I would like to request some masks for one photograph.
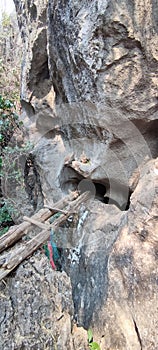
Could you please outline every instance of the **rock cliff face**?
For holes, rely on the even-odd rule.
[[[78,188],[82,191],[90,189],[93,197],[85,207],[81,208],[81,220],[73,229],[62,229],[64,237],[62,272],[54,272],[47,266],[49,278],[44,269],[37,271],[30,264],[42,264],[39,255],[21,266],[14,275],[5,280],[7,300],[2,307],[3,313],[2,324],[9,326],[12,321],[19,330],[18,338],[13,333],[12,342],[2,336],[2,349],[50,349],[87,349],[86,332],[78,327],[72,332],[71,325],[72,319],[76,321],[77,325],[85,328],[92,327],[95,338],[103,350],[157,350],[158,309],[157,270],[158,227],[156,210],[157,206],[158,152],[157,138],[158,126],[158,26],[157,16],[158,6],[155,0],[135,0],[109,1],[98,0],[40,1],[14,0],[24,47],[22,70],[21,97],[23,112],[23,119],[29,138],[34,144],[32,155],[35,162],[44,202],[55,202],[71,190]],[[15,300],[15,285],[19,280],[21,293],[27,292],[23,276],[25,268],[30,272],[29,281],[32,292],[37,285],[40,292],[35,298],[41,309],[34,318],[36,306],[30,298],[28,311],[24,302],[19,309]],[[27,313],[28,325],[32,318],[36,324],[35,328],[30,327],[26,333],[24,317],[20,326],[20,312]],[[44,326],[45,319],[44,310],[45,295],[48,295],[47,304],[50,324]],[[59,322],[56,315],[58,306],[65,320],[65,335],[62,340],[63,321]],[[64,285],[62,295],[64,306],[57,296],[60,282]],[[41,282],[45,286],[42,292]],[[71,245],[68,241],[71,234]]]
[[[157,47],[158,37],[157,33],[156,6],[154,2],[148,1],[142,3],[135,1],[131,5],[131,1],[94,1],[88,2],[66,1],[41,1],[15,1],[20,27],[24,44],[21,96],[23,109],[26,114],[24,119],[31,139],[37,145],[36,160],[40,171],[43,194],[49,200],[55,200],[64,194],[64,186],[63,172],[68,174],[68,166],[64,165],[66,158],[73,154],[70,164],[77,177],[87,177],[94,181],[98,181],[105,185],[107,191],[111,187],[111,197],[117,200],[116,189],[124,192],[123,199],[118,202],[120,206],[124,205],[127,201],[129,189],[129,178],[146,156],[150,158],[157,156],[157,130],[158,126],[157,115],[158,108],[157,91],[158,76],[157,63],[158,56]],[[81,156],[83,152],[90,161],[81,165]],[[66,174],[67,181],[71,182],[71,175]],[[46,151],[47,157],[43,156]],[[60,180],[63,185],[61,189]]]

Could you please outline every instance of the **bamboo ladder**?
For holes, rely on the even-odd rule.
[[[4,256],[0,257],[0,281],[5,277],[13,270],[24,260],[35,252],[39,248],[49,239],[50,233],[50,228],[54,229],[63,223],[72,213],[77,212],[82,203],[89,199],[89,192],[86,192],[80,195],[78,191],[72,192],[63,199],[56,203],[55,206],[51,207],[48,206],[39,210],[36,214],[29,218],[25,216],[22,223],[16,226],[11,227],[7,233],[0,237],[0,253],[4,251],[9,249],[14,245],[16,248],[16,243],[24,236],[25,236],[32,230],[34,225],[40,228],[41,230],[37,235],[28,241],[23,243],[11,256],[4,261]],[[46,221],[57,212],[61,212],[60,217],[54,220],[53,225]]]

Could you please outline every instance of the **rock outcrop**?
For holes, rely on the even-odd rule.
[[[88,349],[87,342],[87,333],[81,326],[85,328],[92,327],[95,340],[100,344],[101,349],[140,350],[157,350],[157,328],[158,318],[157,307],[158,303],[157,264],[157,234],[158,230],[157,211],[158,200],[156,196],[158,191],[158,159],[148,161],[142,168],[139,182],[131,198],[131,203],[128,211],[121,211],[116,206],[102,203],[96,199],[90,200],[88,205],[81,208],[80,219],[77,225],[61,228],[62,242],[66,242],[63,250],[62,261],[62,272],[53,271],[47,260],[40,251],[23,264],[9,277],[0,283],[1,299],[1,338],[0,349],[42,349],[46,347],[50,349],[74,349],[79,350]],[[63,239],[68,236],[72,239],[68,246],[69,240]]]
[[[133,4],[129,1],[123,1],[119,4],[114,1],[96,1],[86,2],[68,1],[67,3],[52,1],[33,1],[29,2],[15,0],[16,10],[24,44],[24,49],[22,73],[21,99],[24,112],[23,116],[31,141],[37,146],[35,152],[41,178],[41,184],[44,196],[49,200],[55,200],[62,196],[64,192],[59,182],[67,170],[64,165],[66,158],[73,154],[71,166],[79,180],[86,177],[105,185],[107,191],[111,188],[110,197],[115,200],[120,196],[120,186],[124,197],[118,202],[121,207],[128,201],[129,191],[129,179],[133,172],[142,162],[146,156],[150,158],[157,156],[157,130],[158,126],[157,115],[158,108],[157,95],[158,72],[157,67],[157,45],[158,37],[157,33],[156,6],[153,1],[146,0],[145,4],[135,0]],[[81,164],[80,160],[83,150],[89,162]],[[73,187],[69,174],[69,188]]]
[[[14,0],[24,47],[21,94],[23,113],[22,117],[27,131],[27,136],[34,145],[31,155],[35,162],[44,202],[55,202],[71,190],[78,188],[82,191],[89,189],[93,195],[87,206],[82,208],[78,218],[73,217],[72,224],[60,229],[63,239],[61,272],[53,272],[42,254],[37,253],[26,263],[21,265],[13,275],[7,278],[1,288],[4,300],[2,307],[2,333],[7,326],[12,335],[8,341],[4,332],[2,336],[2,349],[87,349],[86,329],[93,327],[94,338],[100,345],[102,350],[157,350],[157,344],[158,305],[157,274],[157,239],[158,225],[157,221],[158,159],[157,133],[158,129],[158,100],[157,96],[158,72],[158,29],[156,1],[149,0],[141,1],[136,0],[110,1],[95,0],[89,1],[40,1]],[[27,286],[34,297],[23,299],[22,295],[26,293]],[[21,314],[26,316],[28,323],[25,331],[25,318]],[[17,299],[22,300],[22,305],[18,306]],[[72,332],[73,321],[77,324]],[[17,282],[20,286],[20,290],[16,290]],[[4,299],[3,287],[7,291]],[[60,282],[64,288],[59,290]]]

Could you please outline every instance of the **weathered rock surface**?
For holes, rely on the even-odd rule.
[[[63,194],[59,181],[63,170],[65,157],[73,156],[71,167],[81,175],[104,184],[107,190],[111,188],[111,197],[116,201],[119,196],[114,193],[120,191],[120,186],[125,195],[118,205],[122,206],[127,201],[128,195],[129,177],[147,155],[151,158],[157,156],[157,147],[158,109],[157,94],[158,72],[157,63],[158,55],[157,51],[158,33],[156,15],[157,7],[154,1],[147,0],[144,4],[136,0],[131,4],[131,1],[97,1],[85,2],[69,1],[65,3],[61,1],[21,1],[15,0],[16,10],[24,44],[24,57],[23,61],[21,97],[24,112],[23,116],[30,138],[38,147],[34,154],[37,155],[43,195],[49,199],[55,199]],[[85,164],[80,164],[80,159],[83,152],[90,161]],[[38,144],[41,137],[42,147]]]
[[[151,349],[153,350],[157,348],[157,328],[158,320],[157,316],[158,300],[158,289],[157,276],[158,272],[157,259],[157,242],[158,226],[157,213],[158,199],[157,195],[158,189],[158,161],[150,161],[143,167],[140,180],[131,198],[131,205],[126,217],[126,221],[122,226],[119,236],[116,241],[109,257],[108,266],[108,275],[109,279],[108,292],[108,297],[104,306],[103,306],[97,326],[104,328],[104,336],[103,349]],[[94,316],[93,321],[95,326],[96,321]],[[146,191],[142,190],[145,186]]]
[[[71,333],[71,323],[73,312],[73,306],[70,280],[65,273],[53,273],[51,268],[48,264],[47,258],[40,254],[36,255],[20,266],[16,273],[13,273],[9,279],[0,283],[1,307],[1,314],[0,318],[1,328],[0,349],[6,350],[13,349],[67,349],[65,348],[73,349],[73,337]],[[82,339],[82,345],[87,343],[84,336]],[[80,329],[77,330],[80,334]]]
[[[156,350],[157,346],[158,305],[157,262],[157,242],[158,222],[157,218],[158,192],[158,159],[147,162],[142,168],[139,182],[132,196],[129,210],[123,212],[114,205],[104,204],[97,200],[91,200],[87,206],[81,208],[80,219],[75,227],[61,228],[63,246],[62,259],[62,269],[66,272],[54,272],[42,254],[36,254],[25,263],[20,266],[14,274],[1,283],[1,349],[43,349],[46,344],[48,349],[87,349],[86,332],[78,327],[72,332],[71,328],[72,320],[76,321],[78,325],[87,328],[92,326],[94,336],[103,349],[137,350]]]
[[[79,187],[86,190],[90,186],[93,196],[88,205],[82,208],[80,215],[73,227],[69,226],[61,229],[63,239],[62,254],[62,272],[53,272],[42,255],[35,255],[33,259],[20,266],[12,277],[6,279],[5,287],[7,298],[2,305],[2,324],[9,329],[12,335],[11,339],[7,339],[3,333],[1,345],[3,349],[44,349],[86,349],[87,343],[85,330],[76,328],[72,333],[71,326],[72,317],[83,328],[93,327],[94,338],[101,346],[102,350],[156,350],[158,345],[157,336],[158,321],[157,258],[157,206],[158,148],[157,144],[158,114],[157,86],[158,80],[158,30],[156,1],[123,0],[118,1],[40,1],[14,0],[24,45],[24,52],[21,95],[23,110],[23,119],[30,139],[35,145],[32,154],[40,180],[41,189],[45,202],[56,201],[69,191]],[[28,287],[34,294],[36,285],[40,294],[29,300],[27,306],[21,297]],[[42,265],[47,266],[47,273],[37,270],[31,265]],[[45,325],[44,306],[47,298],[46,312],[52,319]],[[25,331],[25,316],[21,323],[21,313],[27,314],[28,323]],[[22,299],[21,307],[17,306],[17,298]],[[20,292],[16,290],[17,281],[21,285]],[[58,287],[61,282],[64,288],[60,293]],[[32,302],[42,306],[40,311]],[[56,321],[62,314],[62,320]]]

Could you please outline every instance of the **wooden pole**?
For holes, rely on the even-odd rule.
[[[7,233],[0,237],[0,252],[1,252],[9,247],[15,243],[25,235],[32,229],[32,223],[25,221],[23,222],[17,226],[12,226]],[[39,220],[39,218],[41,222],[43,222],[50,218],[56,211],[51,210],[47,209],[41,209],[39,212],[32,216],[32,219]],[[77,192],[72,192],[67,196],[55,204],[56,209],[59,208],[59,209],[63,209],[69,202],[74,200],[78,197],[79,193],[76,191]]]
[[[15,251],[15,256],[13,257],[8,261],[4,263],[0,269],[0,280],[7,276],[10,272],[18,266],[22,261],[28,257],[49,239],[50,233],[50,229],[47,228],[43,230],[32,239],[26,243],[21,247]],[[68,209],[67,207],[68,212],[65,216],[65,214],[61,214],[61,216],[55,220],[53,224],[50,225],[54,230],[68,218],[71,212],[75,211],[79,208],[81,204],[90,198],[89,193],[90,192],[86,192],[81,195],[75,200],[69,204]]]

